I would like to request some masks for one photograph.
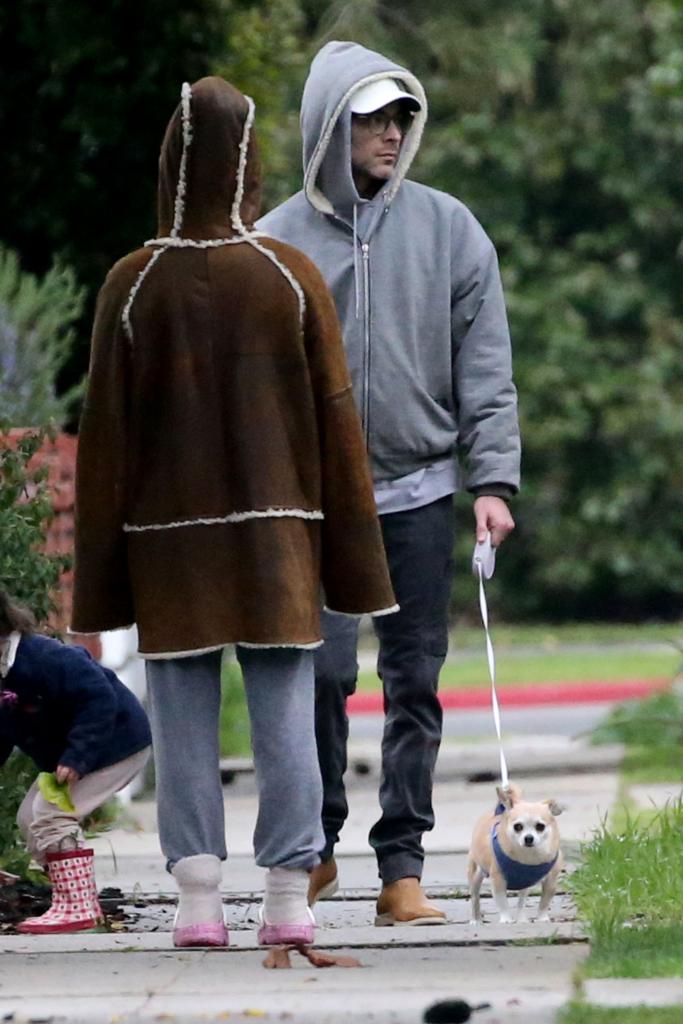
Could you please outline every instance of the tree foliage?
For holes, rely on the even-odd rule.
[[[485,226],[500,252],[513,336],[524,445],[523,493],[514,506],[519,529],[499,560],[497,585],[502,606],[509,615],[581,616],[679,615],[683,588],[683,336],[680,260],[683,249],[683,187],[679,169],[683,162],[683,10],[671,0],[522,0],[514,5],[498,0],[483,5],[474,0],[446,6],[435,0],[392,4],[354,0],[330,5],[304,4],[314,21],[316,42],[347,37],[381,50],[411,68],[423,80],[430,102],[430,122],[413,175],[466,201]],[[460,544],[463,565],[472,542],[469,529]]]
[[[26,427],[37,426],[50,421],[62,425],[72,405],[82,392],[80,383],[58,396],[56,387],[57,377],[72,349],[74,338],[74,327],[83,309],[84,290],[78,286],[72,270],[55,264],[42,280],[22,272],[16,254],[0,247],[0,420]]]
[[[0,173],[0,193],[3,197],[2,242],[19,252],[26,270],[44,274],[57,255],[63,264],[73,267],[79,281],[88,286],[90,317],[96,291],[113,261],[155,233],[156,179],[159,148],[165,126],[179,98],[182,81],[207,74],[224,43],[224,4],[209,0],[145,0],[107,0],[94,4],[84,0],[24,0],[0,6],[0,65],[12,69],[11,84],[0,95],[0,135],[4,141]],[[74,381],[86,367],[88,330],[84,323],[70,377]]]
[[[216,62],[215,71],[235,84],[254,100],[256,108],[256,131],[264,171],[264,203],[269,208],[282,201],[299,188],[301,162],[298,117],[301,89],[308,65],[304,15],[298,0],[264,0],[259,4],[248,3],[234,6],[229,13],[225,35],[226,45],[223,53]]]
[[[465,0],[403,0],[402,4],[367,0],[192,0],[185,4],[108,0],[95,9],[81,0],[28,0],[0,11],[0,49],[11,37],[18,75],[0,103],[0,127],[8,144],[0,178],[7,207],[3,240],[18,249],[29,270],[46,270],[56,252],[93,291],[111,262],[153,231],[155,172],[159,142],[182,80],[216,70],[255,98],[269,207],[301,185],[298,105],[310,57],[329,38],[350,38],[386,53],[412,69],[424,81],[431,117],[412,175],[465,201],[482,221],[500,253],[512,329],[524,440],[523,491],[514,508],[519,527],[498,562],[499,599],[508,615],[603,617],[680,614],[683,580],[683,299],[679,283],[683,245],[683,10],[677,0]],[[462,531],[462,565],[471,545],[470,529]],[[78,369],[86,362],[83,342]]]

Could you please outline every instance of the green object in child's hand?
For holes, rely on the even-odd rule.
[[[61,810],[70,813],[75,813],[75,807],[72,803],[67,780],[63,783],[58,782],[54,773],[42,772],[38,774],[38,787],[41,794],[47,802],[54,804]]]

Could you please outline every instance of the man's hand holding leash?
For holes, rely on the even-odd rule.
[[[476,523],[476,539],[479,544],[485,541],[487,533],[491,533],[491,544],[494,548],[498,547],[515,527],[514,521],[507,504],[503,499],[495,496],[481,496],[476,499],[473,506]]]

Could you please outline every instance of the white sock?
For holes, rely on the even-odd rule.
[[[46,855],[67,852],[73,852],[83,847],[84,843],[79,841],[77,837],[73,835],[69,835],[56,842],[51,844],[40,852],[41,862],[44,861]]]
[[[307,902],[309,874],[305,869],[287,869],[274,867],[269,869],[266,876],[263,909],[264,922],[271,925],[290,924],[311,924],[314,919]]]
[[[172,872],[179,886],[179,899],[175,927],[183,927],[189,925],[223,923],[223,908],[219,888],[222,872],[221,863],[218,856],[203,854],[180,859],[174,866]]]

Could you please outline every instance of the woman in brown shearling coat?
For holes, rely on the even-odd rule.
[[[147,672],[156,764],[161,846],[182,891],[174,935],[176,945],[227,943],[219,895],[220,861],[226,856],[217,741],[221,651],[235,642],[245,679],[260,796],[259,817],[254,838],[257,862],[269,868],[260,941],[311,941],[313,924],[305,900],[307,877],[323,841],[320,826],[320,779],[314,740],[312,649],[320,644],[321,589],[327,606],[339,612],[382,614],[394,609],[365,452],[333,304],[314,265],[296,250],[254,232],[251,226],[258,213],[260,176],[252,127],[253,103],[219,77],[187,85],[164,138],[159,171],[159,237],[119,261],[110,272],[98,298],[88,388],[80,430],[77,479],[76,560],[73,629],[83,633],[137,625]]]

